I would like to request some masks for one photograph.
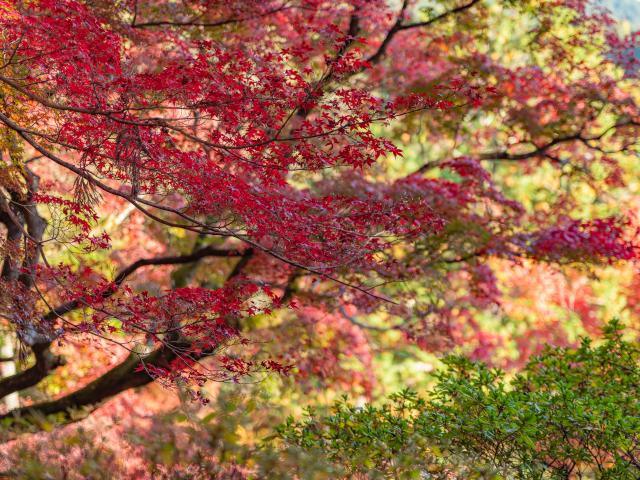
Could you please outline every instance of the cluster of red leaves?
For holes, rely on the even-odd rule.
[[[640,246],[637,242],[638,236],[638,231],[634,231],[629,220],[611,217],[586,221],[568,220],[564,226],[559,226],[540,231],[532,236],[530,246],[533,256],[554,261],[578,261],[583,262],[588,259],[597,262],[611,263],[621,260],[636,260],[640,252]]]
[[[32,203],[37,204],[46,205],[53,208],[56,213],[62,213],[63,217],[62,221],[56,226],[63,229],[67,224],[72,232],[75,230],[75,234],[72,233],[68,241],[73,244],[78,244],[83,245],[83,250],[87,253],[97,249],[108,249],[110,246],[110,237],[105,231],[98,235],[91,235],[99,218],[91,206],[81,204],[75,201],[69,200],[52,195],[35,193],[32,197]],[[65,239],[62,234],[58,233],[55,240],[64,243]]]
[[[373,352],[365,332],[339,312],[334,313],[323,308],[306,305],[296,308],[296,322],[287,321],[272,333],[282,347],[280,354],[296,367],[292,373],[303,388],[310,390],[322,385],[348,390],[353,390],[369,395],[376,383],[373,373]]]
[[[122,199],[155,223],[255,249],[253,282],[232,282],[219,288],[186,288],[151,294],[84,270],[40,268],[36,275],[48,299],[80,305],[78,319],[59,318],[41,328],[58,336],[71,333],[109,335],[120,332],[158,346],[174,331],[190,339],[185,354],[168,367],[148,366],[150,376],[202,382],[206,376],[193,360],[240,339],[236,327],[240,320],[282,305],[269,285],[292,271],[353,288],[337,292],[362,313],[378,309],[382,294],[396,294],[396,301],[415,300],[416,292],[369,287],[407,281],[434,289],[431,305],[388,307],[396,314],[419,319],[418,329],[405,331],[427,347],[477,337],[479,358],[502,340],[481,330],[471,312],[500,305],[500,289],[486,259],[493,256],[515,261],[527,258],[557,263],[636,260],[639,250],[624,219],[567,220],[557,225],[533,220],[522,205],[508,197],[481,160],[532,160],[530,169],[546,160],[564,169],[570,156],[581,158],[575,169],[590,169],[608,131],[598,118],[600,102],[607,102],[607,113],[619,120],[617,141],[624,147],[634,132],[626,130],[639,115],[633,99],[613,74],[610,61],[597,66],[568,61],[567,46],[582,48],[612,25],[606,15],[589,11],[586,1],[543,2],[538,23],[541,55],[555,66],[550,73],[539,65],[509,66],[475,45],[485,34],[482,15],[464,30],[406,28],[413,20],[405,8],[398,12],[384,0],[339,2],[304,0],[295,3],[204,0],[177,2],[91,2],[40,0],[25,2],[0,0],[2,51],[8,61],[0,73],[6,103],[29,106],[24,116],[1,116],[2,128],[20,135],[28,147],[105,195]],[[355,355],[369,369],[371,358],[364,330],[335,312],[337,303],[317,296],[297,316],[311,337],[329,340],[289,351],[302,376],[340,377],[342,355]],[[453,153],[402,178],[382,181],[375,171],[381,159],[403,156],[399,147],[375,128],[399,118],[411,118],[427,111],[427,143],[440,144],[453,137]],[[69,240],[91,250],[108,247],[107,235],[93,236],[97,216],[89,205],[46,191],[33,195],[33,201],[59,211],[75,233]],[[219,358],[226,377],[236,379],[258,368],[287,373],[288,367],[274,361],[255,362],[230,356]],[[576,37],[567,42],[545,35],[558,11],[568,14]],[[624,183],[614,155],[598,155],[599,163],[607,165],[609,185]],[[467,129],[466,117],[491,113],[503,120]],[[204,33],[205,28],[238,23],[245,25],[220,37]],[[628,50],[630,43],[606,37],[613,51]],[[463,157],[454,152],[460,139],[469,146]],[[253,302],[259,294],[269,298],[268,306]],[[27,316],[33,321],[39,315],[34,307]],[[370,378],[365,374],[358,381],[367,386]],[[505,148],[486,153],[496,143]],[[43,306],[35,294],[30,303]],[[442,176],[428,175],[437,168]]]

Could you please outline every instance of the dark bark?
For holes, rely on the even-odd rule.
[[[188,341],[183,340],[167,343],[146,356],[133,353],[129,355],[127,359],[100,377],[84,387],[58,399],[17,409],[0,416],[0,420],[12,417],[19,417],[28,421],[38,416],[44,416],[52,414],[62,414],[62,421],[72,421],[73,410],[84,409],[89,412],[94,410],[106,400],[128,389],[144,386],[154,381],[154,377],[149,374],[146,369],[152,367],[169,369],[172,361],[177,358],[177,351],[186,350],[191,346]]]
[[[23,234],[22,228],[23,220],[11,207],[6,197],[0,193],[0,223],[4,224],[7,232],[5,239],[8,245],[19,245]],[[10,255],[6,255],[4,259],[0,276],[3,280],[11,282],[18,279],[20,267],[18,259]]]
[[[410,29],[427,27],[432,25],[451,16],[464,12],[480,2],[482,0],[472,0],[460,6],[444,12],[431,18],[426,21],[406,24],[403,23],[405,11],[408,5],[408,1],[404,0],[396,21],[383,40],[375,53],[374,53],[366,60],[370,63],[374,64],[380,61],[385,55],[388,47],[395,36],[399,32]]]
[[[55,355],[49,350],[50,343],[46,343],[38,344],[31,346],[36,360],[34,365],[26,370],[5,378],[0,379],[0,399],[14,392],[20,391],[36,385],[47,376],[56,368],[64,364],[64,360],[62,357]]]
[[[19,204],[19,208],[23,216],[27,231],[28,237],[25,242],[25,250],[23,264],[23,270],[27,272],[31,272],[40,259],[42,251],[42,247],[41,243],[46,229],[46,222],[40,215],[33,201],[33,194],[38,190],[40,178],[25,168],[26,174],[25,179],[28,183],[28,192],[25,204]],[[32,273],[21,273],[19,279],[27,288],[31,288],[35,282]]]

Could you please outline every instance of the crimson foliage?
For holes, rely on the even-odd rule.
[[[521,165],[525,174],[547,167],[604,189],[624,181],[614,154],[633,150],[640,118],[632,90],[633,74],[627,54],[635,39],[614,36],[609,17],[583,0],[508,1],[452,0],[421,10],[415,2],[290,0],[84,1],[64,0],[0,1],[0,222],[3,226],[0,316],[18,338],[24,356],[33,355],[33,366],[0,381],[0,397],[37,385],[64,362],[54,347],[77,339],[89,346],[96,337],[127,356],[86,385],[56,400],[16,410],[21,414],[57,414],[69,419],[69,410],[88,407],[122,391],[158,379],[197,387],[207,380],[236,381],[266,370],[286,375],[295,364],[307,365],[302,372],[329,377],[339,354],[349,349],[366,355],[367,332],[379,328],[358,320],[358,315],[381,311],[401,320],[390,327],[425,345],[440,332],[453,332],[470,313],[499,303],[499,292],[488,259],[566,264],[612,263],[636,259],[638,252],[631,220],[618,216],[574,219],[569,215],[576,199],[559,197],[550,211],[517,202],[488,166],[502,162]],[[287,336],[279,358],[254,356],[253,340],[240,334],[250,319],[289,306],[309,329],[324,321],[338,333],[318,351]],[[522,60],[508,63],[492,52],[491,20],[515,14],[530,26]],[[421,125],[420,141],[431,146],[454,145],[443,157],[422,162],[417,169],[399,168],[403,152],[394,139],[398,125]],[[155,232],[157,257],[134,250],[142,232]],[[188,271],[158,280],[148,266],[189,265]],[[219,274],[215,281],[194,274],[203,261]],[[122,222],[130,214],[143,227],[125,229]],[[466,293],[458,297],[446,286],[462,282]]]

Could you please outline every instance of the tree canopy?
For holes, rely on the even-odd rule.
[[[16,346],[2,364],[17,364],[18,370],[0,379],[0,399],[20,393],[22,401],[0,414],[7,434],[77,421],[120,393],[156,382],[205,405],[216,398],[206,391],[211,382],[244,385],[276,377],[311,398],[314,392],[349,392],[372,400],[385,384],[380,362],[392,369],[408,357],[455,352],[508,370],[526,365],[522,379],[539,374],[528,360],[547,344],[576,348],[579,335],[597,336],[608,318],[620,314],[632,329],[638,308],[638,129],[638,34],[621,30],[606,9],[588,0],[443,0],[439,1],[325,0],[0,0],[0,320],[3,344]],[[449,379],[479,378],[508,402],[527,402],[524,380],[509,380],[462,360],[438,378],[441,394]],[[542,439],[534,436],[503,457],[537,468],[545,459],[524,459]],[[570,371],[549,380],[571,383]],[[480,398],[487,408],[499,398]],[[587,342],[578,352],[594,353]]]

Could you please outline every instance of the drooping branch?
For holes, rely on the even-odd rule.
[[[0,398],[14,392],[35,386],[56,368],[64,364],[64,359],[51,353],[49,349],[51,345],[51,341],[41,341],[31,346],[35,357],[35,364],[28,369],[0,380]],[[103,292],[103,297],[108,298],[116,293],[117,289],[124,281],[128,277],[141,267],[153,265],[173,265],[197,262],[206,257],[246,257],[245,253],[235,249],[226,250],[218,249],[209,246],[197,250],[188,255],[159,257],[139,260],[126,267],[117,274],[113,282],[113,287]],[[79,308],[83,305],[81,300],[73,300],[52,309],[41,318],[47,323],[53,321],[61,316]]]
[[[148,372],[155,368],[170,369],[171,363],[180,356],[180,352],[190,351],[192,344],[190,340],[173,331],[163,342],[162,345],[147,355],[132,353],[124,361],[81,389],[55,400],[17,409],[0,416],[0,420],[11,416],[30,417],[61,413],[66,421],[72,421],[72,410],[84,408],[92,411],[106,400],[129,389],[144,386],[154,381],[155,377]],[[138,261],[121,271],[117,278],[121,278],[120,283],[129,275],[144,265],[175,264],[193,263],[205,258],[203,251],[214,252],[211,256],[241,256],[227,278],[227,282],[238,276],[248,264],[253,255],[253,250],[238,251],[211,250],[206,247],[196,250],[191,254],[178,257],[163,257]],[[214,353],[215,348],[189,353],[190,360],[197,361]],[[31,368],[41,367],[45,365],[42,361]],[[46,372],[35,384],[50,372]],[[28,379],[36,378],[35,373]],[[170,264],[167,259],[173,259]],[[47,315],[54,315],[53,311]],[[163,263],[152,263],[162,261]]]
[[[17,124],[8,117],[0,113],[0,121],[20,135],[27,143],[40,153],[62,167],[76,174],[101,190],[117,197],[124,199],[149,218],[161,224],[203,234],[227,237],[233,237],[289,265],[309,272],[336,283],[358,291],[370,297],[391,303],[396,303],[389,299],[374,293],[369,289],[346,282],[326,272],[326,267],[317,267],[305,265],[289,258],[273,249],[269,248],[250,238],[230,231],[210,226],[187,215],[178,209],[154,203],[136,196],[130,195],[116,189],[99,180],[88,172],[62,159],[38,143],[26,129]],[[151,212],[150,208],[158,209],[162,211],[174,214],[190,223],[178,223],[163,219]]]

